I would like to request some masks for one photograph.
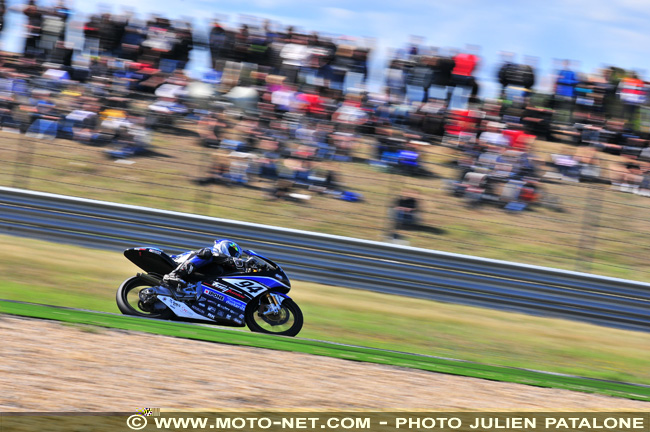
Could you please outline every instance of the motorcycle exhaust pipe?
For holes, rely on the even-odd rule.
[[[152,276],[148,274],[141,273],[137,273],[137,276],[144,281],[151,284],[152,285],[157,286],[155,285],[160,285],[162,284],[162,280],[158,278]]]

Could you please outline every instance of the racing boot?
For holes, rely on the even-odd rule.
[[[197,299],[196,290],[197,289],[193,286],[187,286],[183,288],[177,288],[176,292],[178,297],[183,300],[186,301],[193,301]]]
[[[195,288],[191,287],[188,287],[188,283],[179,277],[175,272],[171,272],[163,277],[163,282],[167,284],[171,288],[174,290],[174,295],[180,300],[186,300],[195,299]]]

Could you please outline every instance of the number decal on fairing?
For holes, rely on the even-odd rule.
[[[267,287],[257,282],[249,280],[225,279],[228,282],[232,284],[238,288],[252,295],[254,295],[259,292],[267,289]]]

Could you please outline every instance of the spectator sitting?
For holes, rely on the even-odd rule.
[[[580,167],[579,162],[574,156],[563,154],[553,154],[551,156],[553,165],[558,171],[561,175],[564,180],[579,182]]]
[[[610,168],[610,176],[612,187],[623,192],[632,192],[637,193],[644,179],[643,171],[640,164],[635,161],[631,160],[621,164],[613,164]]]
[[[302,160],[297,163],[297,165],[294,165],[294,185],[302,187],[309,187],[310,183],[310,177],[312,173],[312,163],[308,160]]]
[[[227,162],[226,164],[225,157],[221,154],[214,153],[211,162],[205,177],[197,179],[196,183],[200,185],[216,184],[220,184],[225,182],[228,173],[229,167]]]
[[[598,181],[601,173],[600,162],[597,156],[597,149],[592,146],[583,145],[583,146],[578,147],[573,158],[580,163],[580,171],[579,175],[581,180]]]
[[[278,170],[277,165],[274,159],[268,158],[261,158],[258,162],[259,169],[258,174],[259,178],[264,179],[275,181],[279,178]]]
[[[326,163],[312,170],[312,175],[308,177],[311,185],[309,189],[319,193],[330,194],[338,196],[343,192],[342,185],[339,181],[339,174],[331,167]]]
[[[312,196],[306,191],[302,191],[299,193],[294,192],[294,187],[297,185],[293,178],[289,178],[285,175],[280,175],[274,185],[274,186],[267,190],[267,197],[272,200],[283,199],[299,202],[309,200]],[[284,164],[290,163],[284,168],[288,168],[288,172],[292,172],[295,166],[298,161],[294,160],[287,160]]]
[[[65,70],[70,71],[72,70],[72,60],[74,52],[72,48],[68,47],[64,41],[57,41],[53,49],[50,54],[49,59],[52,62],[63,66]]]
[[[292,110],[296,103],[296,95],[295,86],[289,85],[285,85],[281,84],[277,89],[272,92],[271,101],[276,107],[276,111],[280,113],[288,112]]]
[[[278,180],[273,188],[269,190],[268,197],[273,200],[281,199],[285,199],[289,198],[293,184],[292,180],[284,179],[278,179]]]
[[[27,132],[31,135],[41,138],[46,137],[55,138],[57,134],[59,117],[57,113],[57,109],[54,103],[51,99],[49,92],[45,91],[46,92],[33,92],[40,98],[34,101],[34,106],[31,110],[31,124]]]
[[[646,197],[650,197],[650,170],[646,170],[643,174],[643,179],[637,190],[637,193],[642,196]]]
[[[97,113],[93,111],[91,106],[87,104],[82,109],[74,110],[67,115],[65,119],[65,123],[63,130],[67,138],[69,138],[83,142],[91,142],[93,134],[97,125]]]
[[[310,86],[307,86],[304,92],[299,94],[297,97],[298,101],[302,103],[302,108],[307,115],[317,118],[324,118],[325,112],[323,105],[322,106],[323,101],[316,89]]]
[[[505,125],[499,123],[493,122],[485,122],[485,131],[479,135],[479,141],[482,145],[487,146],[491,146],[501,148],[508,147],[510,143],[507,137],[504,136],[501,131]]]
[[[147,151],[148,143],[140,137],[136,137],[134,130],[130,125],[123,124],[119,128],[114,138],[114,141],[116,145],[116,150],[108,151],[108,155],[117,159],[122,159],[143,154]]]
[[[207,147],[217,148],[220,146],[221,138],[221,130],[228,125],[220,120],[213,115],[207,115],[202,117],[198,123],[197,132],[199,135],[199,141],[202,146]]]
[[[361,125],[367,121],[368,117],[367,113],[362,108],[360,95],[348,94],[345,101],[341,106],[332,116],[332,121],[342,123],[353,125]]]
[[[510,128],[503,131],[503,135],[509,140],[509,148],[524,151],[528,149],[533,143],[536,137],[533,135],[526,134],[522,126],[517,124],[513,124]]]

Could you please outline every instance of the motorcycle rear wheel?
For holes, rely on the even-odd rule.
[[[124,281],[118,289],[116,295],[116,302],[119,309],[123,314],[135,316],[162,319],[170,319],[174,314],[161,302],[156,300],[150,305],[146,305],[141,302],[139,294],[142,289],[152,287],[151,283],[145,281],[137,276],[134,276]]]
[[[261,296],[248,303],[245,313],[245,320],[246,324],[251,331],[256,332],[286,336],[296,336],[302,328],[303,324],[303,317],[302,312],[297,304],[289,298],[285,298],[280,305],[280,309],[277,313],[273,313],[264,315],[269,307],[269,296]]]

